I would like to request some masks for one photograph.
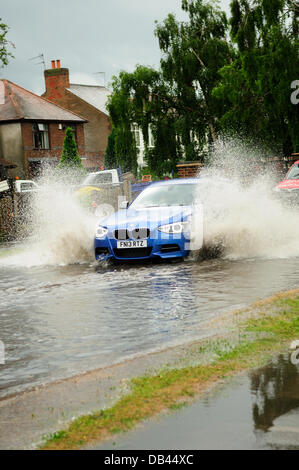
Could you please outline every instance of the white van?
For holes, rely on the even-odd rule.
[[[39,186],[34,181],[30,180],[16,180],[14,183],[14,188],[16,193],[26,193],[39,190]]]

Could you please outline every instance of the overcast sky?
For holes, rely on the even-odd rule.
[[[6,78],[40,95],[44,90],[43,64],[39,64],[40,59],[28,60],[43,53],[47,68],[51,67],[51,59],[60,59],[62,67],[70,68],[71,83],[103,84],[103,75],[97,72],[105,72],[105,85],[109,84],[112,76],[122,70],[132,71],[137,64],[159,67],[160,53],[157,40],[154,35],[155,21],[162,22],[170,12],[175,14],[178,20],[183,20],[187,17],[181,9],[181,0],[1,0],[0,19],[10,27],[7,38],[17,46],[12,52],[15,56],[5,68],[0,70],[0,78]],[[228,13],[230,0],[221,0],[220,4]]]

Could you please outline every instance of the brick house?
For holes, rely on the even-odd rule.
[[[99,86],[75,84],[70,83],[69,73],[69,69],[60,67],[60,60],[52,61],[52,68],[44,71],[45,83],[46,90],[42,97],[67,109],[82,116],[88,121],[84,126],[85,140],[85,152],[86,160],[84,164],[89,170],[98,170],[104,163],[104,158],[109,135],[112,129],[110,120],[106,106],[107,99],[110,92],[105,86]]]
[[[61,155],[66,127],[72,127],[80,157],[85,157],[84,138],[84,124],[86,120],[76,114],[62,108],[3,78],[0,82],[0,160],[8,160],[17,166],[9,171],[12,177],[31,178],[37,175],[43,163],[57,164]]]

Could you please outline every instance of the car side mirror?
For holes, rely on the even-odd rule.
[[[119,209],[127,209],[129,204],[129,202],[125,200],[123,201],[119,204]]]

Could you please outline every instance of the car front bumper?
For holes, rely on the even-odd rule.
[[[143,248],[117,248],[117,240],[109,235],[102,239],[95,238],[94,244],[95,254],[95,258],[98,260],[103,260],[114,259],[119,261],[145,259],[158,258],[166,259],[188,257],[190,243],[189,239],[183,234],[166,234],[155,231],[155,237],[146,238],[147,243],[147,247]]]

